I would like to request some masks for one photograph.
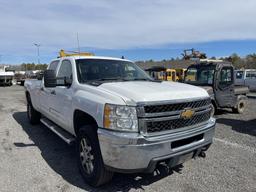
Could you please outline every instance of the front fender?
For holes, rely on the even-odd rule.
[[[103,123],[104,107],[106,103],[116,104],[121,105],[125,105],[124,101],[119,97],[113,96],[107,93],[104,94],[92,92],[81,90],[80,90],[75,93],[73,100],[73,111],[78,110],[82,111],[88,114],[94,118],[97,123],[98,127],[103,127]]]

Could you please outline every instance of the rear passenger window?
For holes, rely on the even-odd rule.
[[[48,69],[51,70],[57,71],[56,70],[58,66],[59,61],[54,61],[52,62],[51,62]]]

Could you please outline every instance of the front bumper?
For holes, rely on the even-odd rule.
[[[119,172],[153,172],[158,162],[169,160],[175,160],[171,162],[174,162],[181,156],[192,152],[196,154],[203,150],[207,150],[213,139],[215,128],[215,119],[211,118],[206,124],[185,131],[181,131],[169,134],[161,135],[162,136],[146,137],[137,133],[129,133],[109,131],[109,130],[98,128],[98,136],[102,155],[105,166],[110,169]],[[190,142],[190,138],[195,138],[198,136],[203,136],[200,138]],[[182,141],[177,145],[172,145],[178,141]]]

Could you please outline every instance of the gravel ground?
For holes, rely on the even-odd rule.
[[[256,191],[256,98],[250,98],[248,108],[244,115],[233,114],[226,111],[221,111],[217,116],[216,136],[213,144],[207,153],[207,157],[189,161],[182,166],[176,168],[169,173],[163,168],[153,175],[145,174],[115,174],[112,183],[98,189],[94,189],[85,184],[82,179],[77,168],[73,146],[69,146],[43,125],[31,126],[28,122],[26,115],[26,110],[24,92],[23,87],[17,86],[10,87],[0,87],[0,192],[28,192],[33,191],[38,192],[59,191],[63,192],[74,191],[176,191],[228,191],[232,192],[237,191]]]

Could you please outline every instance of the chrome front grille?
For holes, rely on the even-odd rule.
[[[182,119],[180,118],[171,120],[159,121],[151,121],[147,122],[146,127],[147,125],[147,132],[150,133],[158,132],[163,131],[173,130],[194,125],[199,124],[208,120],[209,120],[210,116],[210,111],[206,112],[201,114],[195,115],[190,119]]]
[[[184,109],[185,108],[198,108],[206,106],[210,104],[211,103],[210,99],[204,99],[202,100],[186,102],[177,103],[161,105],[148,105],[144,107],[145,113],[161,113],[166,112],[179,111]]]
[[[177,101],[170,103],[171,102],[159,103],[145,103],[140,105],[137,109],[139,120],[139,126],[141,131],[144,135],[159,134],[163,132],[170,131],[177,131],[183,128],[190,128],[208,121],[211,116],[211,102],[210,98],[205,98],[203,99],[199,99],[191,101]],[[190,118],[186,118],[182,117],[181,113],[188,109],[194,111],[194,114]]]

